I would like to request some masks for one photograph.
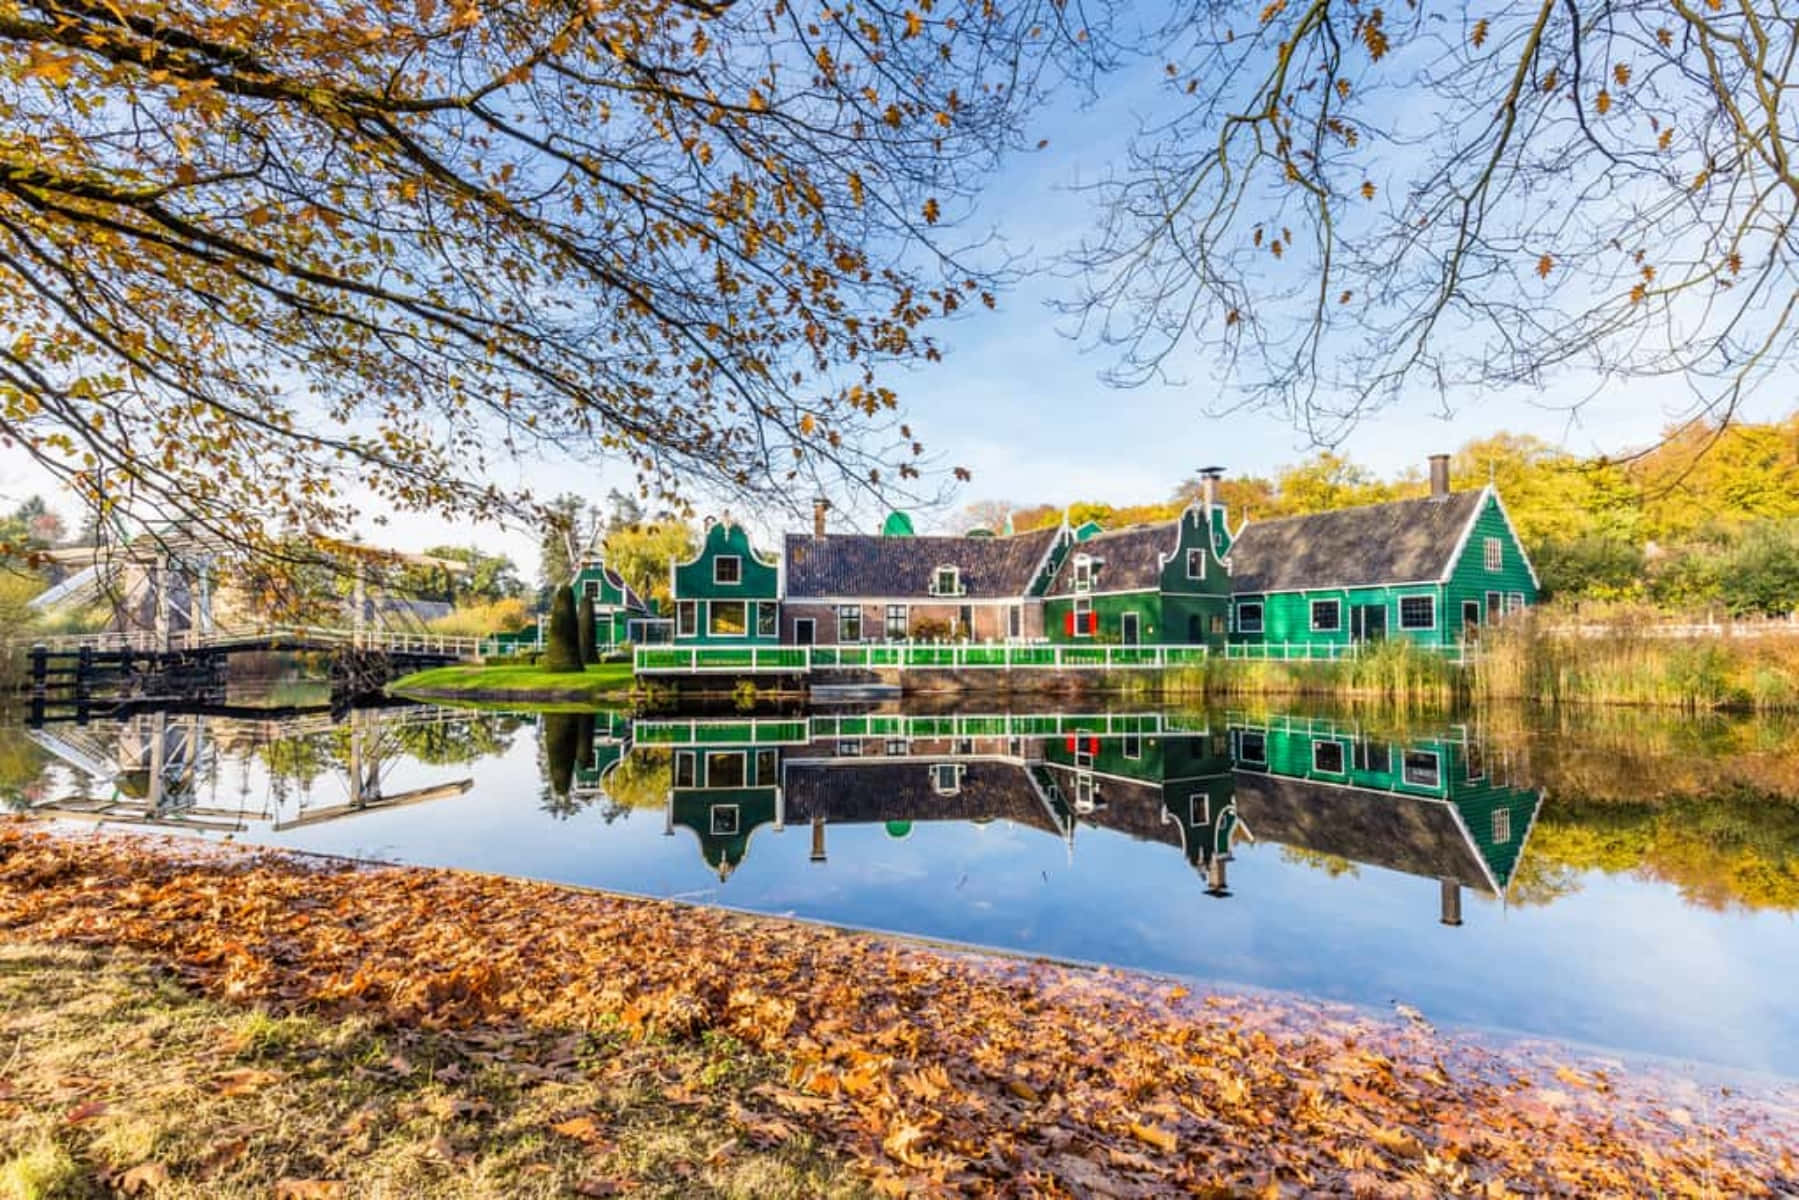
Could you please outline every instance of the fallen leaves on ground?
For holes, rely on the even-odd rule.
[[[0,831],[0,931],[11,937],[131,948],[174,964],[188,981],[214,995],[280,1007],[363,1014],[400,1027],[479,1028],[497,1057],[509,1054],[507,1026],[573,1031],[607,1025],[639,1037],[727,1036],[790,1064],[786,1085],[746,1089],[735,1125],[754,1141],[797,1127],[858,1160],[878,1192],[933,1189],[1050,1193],[1282,1195],[1325,1191],[1409,1195],[1597,1194],[1770,1195],[1787,1178],[1781,1148],[1795,1143],[1791,1111],[1718,1090],[1706,1096],[1704,1120],[1677,1119],[1651,1086],[1568,1067],[1567,1092],[1550,1086],[1555,1071],[1421,1027],[1259,998],[1178,996],[1121,973],[1011,965],[782,922],[450,871],[327,864],[253,851],[204,854],[150,839],[59,836],[16,827]],[[331,1195],[332,1180],[283,1180],[278,1194],[296,1200]],[[608,1195],[631,1182],[600,1175],[580,1185],[585,1195]],[[602,1136],[575,1114],[552,1130],[563,1137]],[[691,1082],[667,1086],[671,1103],[692,1100]],[[470,1115],[449,1102],[445,1119]]]

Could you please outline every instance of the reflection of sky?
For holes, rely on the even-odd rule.
[[[1578,891],[1538,908],[1508,908],[1465,892],[1464,927],[1438,924],[1438,882],[1368,867],[1338,878],[1285,858],[1276,844],[1240,845],[1230,866],[1230,899],[1214,899],[1177,849],[1082,825],[1071,858],[1061,838],[1001,820],[982,826],[916,821],[908,837],[894,838],[880,825],[829,825],[826,864],[811,863],[808,827],[758,828],[743,862],[722,886],[685,828],[665,837],[662,811],[634,811],[607,823],[596,805],[561,821],[542,809],[543,786],[534,731],[526,725],[503,754],[468,764],[432,766],[397,758],[384,771],[388,793],[473,778],[469,794],[272,835],[256,820],[241,840],[501,873],[736,907],[1301,993],[1379,1007],[1403,1000],[1436,1021],[1536,1033],[1618,1048],[1799,1074],[1799,1015],[1790,1000],[1799,960],[1799,919],[1780,913],[1723,913],[1687,905],[1672,885],[1622,876],[1584,875]],[[200,802],[257,811],[275,793],[261,769],[224,754]],[[309,806],[341,805],[348,796],[342,775],[329,770],[311,784]],[[292,798],[279,815],[295,816]]]

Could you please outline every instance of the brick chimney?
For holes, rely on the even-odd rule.
[[[1444,499],[1450,494],[1449,475],[1450,455],[1440,453],[1431,455],[1429,459],[1430,494],[1432,499]]]
[[[813,508],[813,531],[815,536],[822,537],[826,532],[826,515],[831,504],[823,495],[814,499]]]

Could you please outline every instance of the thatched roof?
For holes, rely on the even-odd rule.
[[[1008,537],[976,537],[954,536],[898,537],[850,534],[788,534],[784,541],[787,597],[793,599],[832,597],[896,597],[926,599],[935,570],[948,565],[958,568],[966,599],[998,599],[1024,596],[1061,529],[1051,526]]]
[[[1230,550],[1233,592],[1246,593],[1433,581],[1445,576],[1453,553],[1488,493],[1483,490],[1454,493],[1442,498],[1404,500],[1248,524]]]

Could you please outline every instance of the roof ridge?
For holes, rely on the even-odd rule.
[[[1447,501],[1482,494],[1485,490],[1484,484],[1481,488],[1464,489],[1452,491],[1441,497],[1429,496],[1405,497],[1296,514],[1260,519],[1248,518],[1248,527],[1304,520],[1344,513],[1358,512],[1397,505]]]

